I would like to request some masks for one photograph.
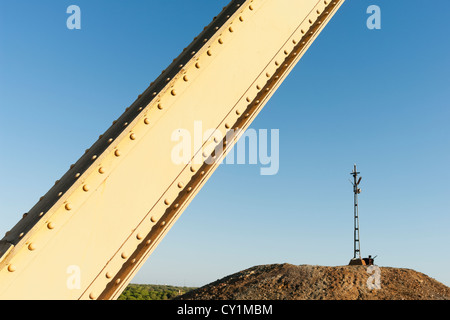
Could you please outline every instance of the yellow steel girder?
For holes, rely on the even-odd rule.
[[[233,0],[97,141],[0,242],[0,299],[116,299],[210,176],[243,132],[247,128],[344,1],[342,0]],[[175,163],[171,157],[173,146],[170,135],[179,128],[191,129],[196,121],[201,121],[204,128],[212,128],[221,133],[222,140],[211,137],[201,145],[192,145],[193,154],[190,163]],[[79,286],[69,286],[73,270],[79,273]],[[226,139],[227,133],[232,132],[232,140]],[[205,148],[212,143],[216,148]]]

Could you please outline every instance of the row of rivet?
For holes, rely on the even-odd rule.
[[[74,205],[68,200],[64,202],[63,208],[66,212],[70,212],[74,209]],[[45,223],[47,230],[53,230],[57,227],[55,221],[48,221]],[[35,242],[29,241],[26,244],[28,251],[35,251],[37,248]],[[81,185],[81,189],[84,193],[88,193],[91,189],[91,185],[83,182]],[[100,165],[96,171],[99,175],[103,175],[107,172],[105,166]],[[122,154],[119,148],[114,148],[114,157],[119,158]],[[138,139],[136,133],[132,132],[128,136],[131,141]],[[10,263],[8,267],[8,271],[13,272],[17,270],[16,266]],[[78,172],[75,176],[77,179],[82,175]],[[91,160],[96,160],[98,156],[93,156]],[[42,212],[38,216],[41,217],[46,213]],[[97,184],[100,184],[103,179],[102,177],[100,182],[100,179]],[[22,233],[18,236],[22,237],[24,234]],[[53,219],[54,218],[59,215],[53,215]],[[58,196],[62,196],[62,193],[59,193]],[[109,143],[113,142],[109,139]],[[70,195],[73,196],[73,193]],[[26,217],[26,213],[24,216]]]

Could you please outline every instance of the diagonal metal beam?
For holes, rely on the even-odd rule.
[[[249,126],[276,90],[342,4],[344,0],[233,0],[97,141],[0,242],[0,299],[116,299],[160,242],[242,134]],[[201,121],[203,128],[215,129],[223,139],[208,137],[200,145],[193,143],[191,160],[187,163],[174,163],[172,156],[173,146],[172,136],[180,127],[191,131],[195,121]],[[79,287],[74,288],[69,283],[72,279],[68,270],[79,270]]]

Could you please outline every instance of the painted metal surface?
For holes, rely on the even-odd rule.
[[[98,140],[0,242],[0,299],[116,299],[211,175],[228,152],[257,115],[344,1],[335,0],[233,0],[205,29]],[[194,131],[194,123],[199,121],[204,129],[215,129],[222,139],[212,134],[200,144],[192,142],[193,155],[189,163],[175,163],[172,156],[174,144],[171,135],[180,128]],[[80,280],[79,287],[75,288],[68,283],[73,267],[79,271]]]

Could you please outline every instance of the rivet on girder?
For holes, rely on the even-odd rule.
[[[130,139],[132,140],[136,140],[136,137],[135,133],[131,133],[130,135]]]
[[[106,171],[107,170],[103,167],[100,167],[98,170],[98,171],[100,174],[104,174]]]
[[[68,203],[65,205],[65,209],[68,211],[72,210],[72,207],[70,203]]]
[[[222,39],[220,37],[218,40],[219,44],[223,44],[224,43]]]
[[[105,274],[106,278],[110,279],[114,276],[109,272],[108,272]]]
[[[120,157],[121,155],[120,151],[117,149],[116,149],[114,153],[114,154],[116,157]]]
[[[170,201],[167,199],[165,199],[164,202],[165,205],[170,205]]]
[[[78,173],[75,175],[75,178],[79,178],[81,175],[82,174]]]
[[[184,189],[184,184],[181,182],[178,183],[178,188],[182,189],[183,187]]]
[[[150,121],[147,117],[146,119],[145,117],[144,122],[146,125],[150,124]]]
[[[176,96],[177,93],[176,92],[174,88],[171,92],[172,96]]]
[[[84,185],[82,189],[84,190],[82,191],[88,192],[90,188],[90,186],[86,184],[87,185]]]
[[[125,252],[124,251],[121,255],[122,260],[123,259],[127,259],[128,258],[128,254]]]
[[[55,228],[55,226],[53,222],[49,222],[47,225],[47,228],[51,230]]]
[[[154,216],[152,216],[150,220],[152,221],[150,222],[156,222],[157,220],[158,219]]]
[[[28,248],[30,251],[34,251],[36,249],[36,245],[34,243],[30,243],[28,246]]]
[[[89,295],[89,297],[91,300],[95,300],[97,297],[95,293],[93,292],[92,291]]]
[[[188,76],[186,75],[184,75],[183,80],[186,82],[190,81],[189,80]]]
[[[7,270],[10,272],[15,272],[16,271],[16,267],[12,264],[9,265]]]
[[[143,235],[139,233],[136,235],[136,239],[138,240],[142,240],[143,239]]]

